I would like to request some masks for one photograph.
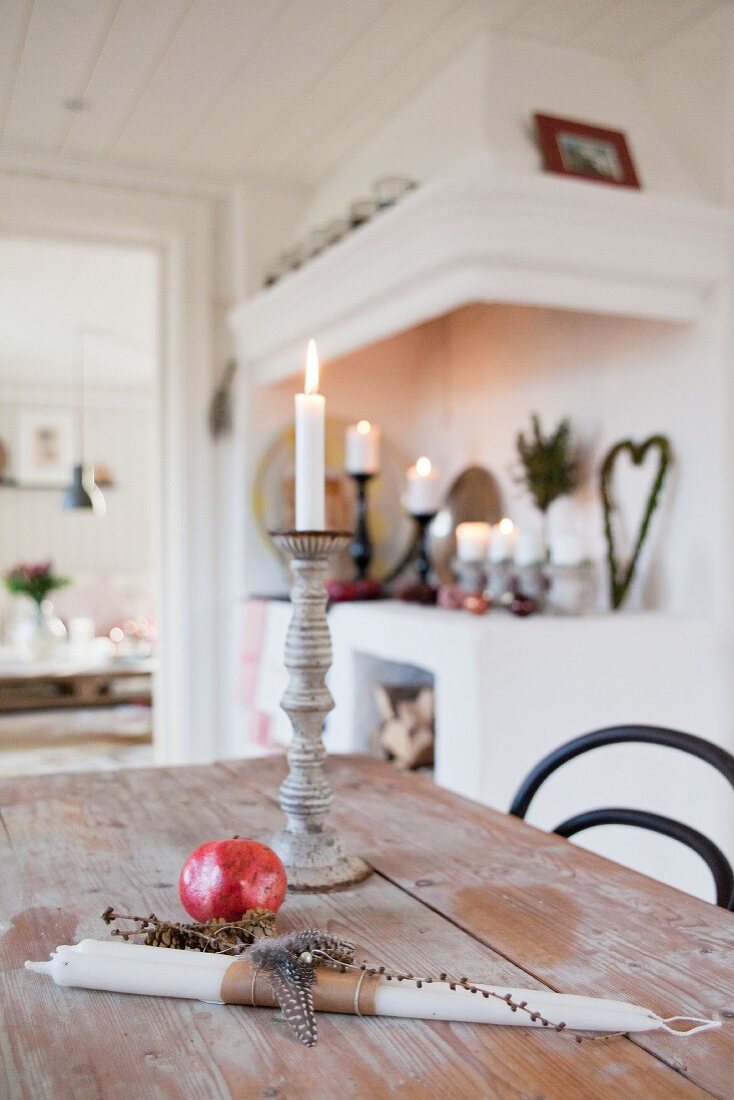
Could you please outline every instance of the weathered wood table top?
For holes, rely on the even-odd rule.
[[[629,999],[666,1016],[679,1013],[723,1019],[723,1028],[683,1040],[661,1032],[578,1044],[567,1035],[519,1028],[322,1015],[317,1047],[304,1049],[272,1011],[62,988],[22,969],[25,958],[44,959],[56,945],[107,933],[98,916],[109,903],[126,912],[182,919],[176,883],[184,857],[202,841],[239,833],[266,841],[281,819],[275,796],[285,768],[281,758],[202,767],[27,778],[0,782],[2,874],[0,884],[3,1001],[0,1034],[0,1095],[4,1098],[187,1098],[418,1097],[447,1098],[734,1097],[734,916],[597,857],[563,840],[444,792],[422,777],[400,775],[377,761],[335,757],[328,766],[336,797],[333,818],[351,845],[371,862],[377,873],[352,891],[320,896],[290,895],[281,912],[281,928],[324,925],[359,943],[361,954],[390,966],[431,973],[446,969],[488,982]]]

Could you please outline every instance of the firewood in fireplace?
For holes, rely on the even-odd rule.
[[[407,770],[432,765],[434,757],[434,687],[425,684],[399,685],[376,684],[374,688],[374,698],[383,721],[378,732],[379,741],[397,767]]]

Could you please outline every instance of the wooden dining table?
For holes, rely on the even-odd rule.
[[[305,1049],[274,1010],[64,988],[22,968],[26,959],[45,959],[57,945],[110,934],[99,916],[109,904],[121,912],[182,920],[176,880],[185,857],[201,842],[237,834],[267,841],[282,820],[276,794],[285,770],[282,757],[203,766],[20,778],[0,782],[2,1021],[0,1028],[0,1094],[3,1098],[219,1100],[223,1098],[492,1098],[656,1098],[734,1097],[734,916],[537,829],[442,790],[426,777],[400,773],[379,760],[333,756],[327,768],[336,795],[331,819],[353,851],[361,853],[375,869],[366,882],[340,893],[288,896],[278,918],[280,930],[319,926],[359,943],[360,957],[415,973],[451,972],[482,982],[630,1000],[665,1016],[681,1014],[721,1020],[722,1027],[686,1038],[657,1031],[576,1043],[570,1034],[516,1027],[322,1014],[317,1046]]]

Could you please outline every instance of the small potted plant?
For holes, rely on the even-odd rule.
[[[28,597],[35,604],[33,618],[20,629],[17,638],[25,655],[37,659],[41,659],[50,655],[56,645],[66,634],[65,628],[59,619],[54,616],[52,606],[48,598],[51,592],[70,583],[70,579],[56,574],[50,561],[32,564],[19,564],[5,574],[5,586],[12,595]]]
[[[544,435],[539,416],[534,413],[531,418],[532,433],[519,432],[515,441],[520,461],[520,467],[516,480],[526,488],[541,513],[545,556],[548,552],[547,514],[552,503],[560,497],[572,494],[578,486],[580,479],[580,463],[578,453],[572,442],[569,419],[562,419],[555,430],[548,435]]]

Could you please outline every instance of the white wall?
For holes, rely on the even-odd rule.
[[[152,394],[143,390],[127,395],[112,390],[89,393],[86,414],[86,450],[89,462],[107,467],[115,483],[104,491],[108,513],[103,517],[61,511],[61,489],[0,488],[0,571],[18,561],[41,560],[50,556],[62,570],[82,574],[141,573],[151,570],[152,466],[154,451],[154,415]],[[0,436],[11,454],[10,474],[13,470],[12,457],[18,452],[20,413],[26,409],[54,407],[74,409],[75,393],[61,386],[26,387],[0,384]]]
[[[653,193],[695,197],[699,192],[696,181],[665,130],[658,123],[632,77],[630,69],[623,59],[609,58],[507,37],[493,43],[490,53],[487,113],[488,139],[502,166],[530,173],[543,171],[532,128],[532,114],[538,111],[624,131],[644,189]]]
[[[124,389],[131,385],[153,385],[156,367],[158,311],[157,260],[150,250],[110,244],[105,246],[61,239],[0,236],[0,379],[30,382],[51,381],[64,385],[79,385],[79,338],[83,330],[85,381],[89,386],[114,385]]]
[[[691,168],[699,186],[705,193],[718,200],[731,200],[734,190],[734,142],[731,137],[734,112],[734,5],[717,6],[709,15],[633,61],[633,72],[659,124],[667,130],[672,145]]]
[[[605,545],[597,476],[601,459],[612,444],[625,437],[640,441],[657,432],[669,436],[676,459],[640,565],[639,581],[627,609],[643,606],[694,614],[714,612],[720,595],[723,535],[719,504],[725,493],[725,476],[721,461],[724,440],[723,373],[724,336],[712,321],[708,326],[676,326],[519,307],[475,306],[460,311],[429,329],[424,362],[433,362],[424,375],[419,421],[426,447],[431,446],[436,461],[451,475],[472,461],[488,465],[504,487],[508,513],[522,526],[538,526],[538,513],[515,479],[517,430],[529,426],[529,413],[538,412],[547,430],[567,415],[584,453],[586,482],[572,500],[558,502],[550,511],[551,530],[569,526],[580,528],[592,557],[603,562]],[[636,531],[657,463],[648,460],[642,473],[621,462],[617,496],[629,531]]]
[[[485,136],[488,71],[488,44],[485,36],[481,34],[426,84],[424,88],[402,107],[352,155],[345,158],[336,170],[321,181],[307,207],[300,228],[303,233],[334,217],[343,217],[351,201],[371,196],[371,186],[375,179],[385,175],[398,174],[420,180],[449,169],[461,158],[471,153],[483,144]]]

